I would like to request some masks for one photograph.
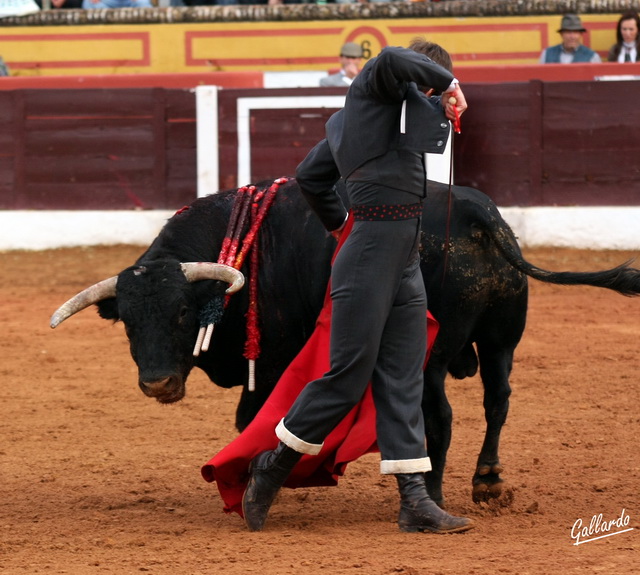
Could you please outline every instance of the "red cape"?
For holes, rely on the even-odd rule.
[[[298,395],[307,383],[324,375],[329,369],[329,348],[331,317],[330,285],[328,286],[323,307],[318,318],[313,334],[300,352],[284,372],[264,405],[249,426],[234,440],[202,467],[201,472],[207,482],[216,482],[221,496],[225,504],[224,511],[242,514],[241,501],[249,476],[248,470],[251,460],[261,452],[275,448],[279,441],[275,434],[275,427],[286,414]],[[290,475],[284,486],[289,488],[316,486],[337,485],[338,477],[343,475],[348,463],[367,453],[377,451],[375,421],[375,412],[370,384],[362,400],[328,436],[319,455],[315,456],[304,455]],[[438,322],[428,312],[428,346],[425,365],[438,331]],[[350,218],[341,237],[336,253],[351,230],[352,222]]]

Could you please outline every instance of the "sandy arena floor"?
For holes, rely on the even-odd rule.
[[[100,319],[93,309],[84,311],[53,331],[48,326],[50,314],[75,292],[131,264],[142,248],[124,246],[0,254],[1,376],[0,411],[0,572],[8,574],[120,574],[331,575],[586,574],[629,575],[639,573],[640,529],[640,357],[640,301],[593,288],[554,287],[532,282],[528,326],[516,355],[510,416],[504,430],[501,455],[509,488],[503,501],[479,506],[472,503],[470,482],[484,430],[480,379],[448,383],[455,425],[445,484],[450,511],[475,518],[478,528],[466,534],[445,536],[400,533],[396,527],[397,499],[394,479],[378,475],[378,455],[371,454],[352,464],[338,487],[283,491],[275,505],[264,533],[248,533],[238,515],[224,515],[216,488],[202,480],[199,467],[236,435],[233,425],[238,390],[220,390],[197,371],[190,376],[186,400],[167,407],[143,396],[136,384],[136,371],[122,327]],[[526,258],[550,269],[593,270],[611,266],[637,254],[549,249],[525,250]],[[624,516],[627,532],[575,546],[570,532],[579,518],[587,525],[600,513],[607,522]]]

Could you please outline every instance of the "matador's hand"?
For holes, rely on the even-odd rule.
[[[446,117],[450,120],[455,122],[464,112],[468,108],[464,94],[460,88],[459,84],[456,85],[454,90],[443,93],[442,98],[442,104],[444,108]]]

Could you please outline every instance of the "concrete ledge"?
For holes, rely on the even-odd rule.
[[[547,207],[517,208],[500,208],[503,218],[511,225],[522,247],[540,247],[547,246],[612,250],[640,250],[640,207]]]
[[[167,220],[173,215],[175,211],[157,210],[143,211],[0,211],[0,250],[36,250],[93,245],[108,245],[121,244],[146,245],[153,240]]]
[[[153,240],[174,212],[162,210],[144,210],[140,211],[0,211],[0,250],[39,250],[77,246],[126,244],[146,246]],[[620,250],[640,250],[640,207],[553,207],[517,208],[501,208],[502,215],[513,229],[522,247],[537,247],[550,246],[589,249]]]

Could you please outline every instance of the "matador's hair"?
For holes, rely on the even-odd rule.
[[[453,72],[453,65],[452,60],[448,52],[438,44],[428,41],[423,37],[419,36],[414,38],[413,38],[408,48],[409,49],[426,56],[450,72]],[[431,88],[429,87],[419,86],[419,89],[425,92]]]

